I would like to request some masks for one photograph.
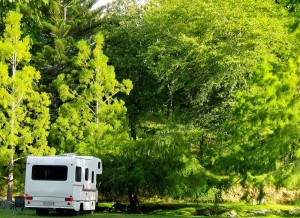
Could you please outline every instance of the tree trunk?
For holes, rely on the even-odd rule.
[[[222,197],[222,190],[220,187],[215,194],[214,205],[217,206],[221,203],[223,202]]]
[[[130,191],[128,194],[130,204],[129,207],[131,210],[137,211],[139,207],[139,203],[138,198],[136,193],[132,194]]]
[[[136,122],[133,120],[128,121],[130,122],[130,132],[131,138],[133,138],[136,142],[136,135],[137,137],[136,128]]]
[[[170,118],[173,113],[173,94],[171,88],[172,84],[169,84],[172,82],[168,82],[167,88],[168,86],[168,91],[169,101],[167,106],[168,108],[168,115]]]
[[[265,199],[264,184],[261,184],[260,186],[258,198],[257,199],[259,205],[264,204],[265,200],[264,197]]]
[[[99,116],[98,118],[99,114],[99,102],[98,97],[97,95],[96,102],[96,124],[98,127],[99,123]]]
[[[137,134],[136,129],[138,116],[136,114],[136,110],[139,110],[135,107],[131,108],[129,108],[128,111],[129,124],[130,130],[130,135],[132,139],[136,141]]]
[[[66,24],[67,16],[67,7],[69,6],[65,5],[63,9],[64,9],[64,24]]]
[[[8,201],[12,201],[13,189],[13,185],[14,179],[13,170],[14,166],[13,155],[12,157],[11,155],[9,164],[8,168],[8,172],[7,183],[8,184],[7,191],[7,199]]]
[[[11,144],[7,147],[12,150],[8,166],[7,187],[7,200],[12,201],[13,189],[13,185],[14,177],[13,172],[14,164],[14,160],[15,146],[12,144]],[[15,113],[17,101],[16,101],[14,96],[12,101],[11,112],[11,121],[10,132],[10,136],[14,136],[15,132]],[[14,79],[16,75],[17,59],[17,54],[15,53],[13,53],[12,60],[12,78]],[[11,91],[13,96],[15,95],[15,85],[13,82],[12,86],[12,90]]]
[[[204,155],[204,134],[202,134],[199,142],[199,146],[200,154],[199,155],[201,161]]]

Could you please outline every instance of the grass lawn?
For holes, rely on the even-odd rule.
[[[137,217],[144,218],[167,218],[176,216],[174,215],[156,215],[136,214],[131,214],[115,213],[111,213],[95,212],[93,215],[89,214],[81,214],[76,217],[81,218],[79,217],[86,218],[98,218],[96,217],[105,218],[105,217],[112,218],[139,218]],[[8,209],[0,209],[0,217],[3,218],[28,218],[41,217],[45,218],[54,217],[64,217],[69,218],[67,217],[72,217],[74,218],[76,216],[60,215],[56,214],[55,212],[51,212],[49,215],[45,216],[40,216],[35,214],[35,210],[27,209],[26,209],[22,212],[15,215],[13,215],[12,211]],[[196,217],[194,216],[178,216],[177,217],[183,218],[187,218]]]
[[[300,217],[300,208],[295,206],[285,205],[277,205],[273,204],[259,205],[231,204],[222,204],[215,208],[213,204],[166,204],[160,203],[162,204],[146,204],[147,210],[144,214],[133,214],[105,212],[96,212],[93,214],[81,214],[77,217],[88,218],[95,218],[99,217],[102,218],[106,217],[111,218],[158,218],[178,217],[182,218],[201,217],[208,217],[209,214],[212,217],[228,217],[233,214],[239,217]],[[8,209],[0,209],[0,218],[28,218],[41,217],[45,218],[54,217],[75,217],[65,214],[61,215],[54,212],[50,212],[50,214],[46,216],[40,216],[35,214],[35,210],[30,209],[26,209],[22,212],[15,215],[13,215],[12,211]],[[111,204],[99,204],[100,208],[111,208]]]

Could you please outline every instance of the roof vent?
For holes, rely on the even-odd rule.
[[[77,154],[75,153],[65,153],[58,156],[70,157],[77,156]]]

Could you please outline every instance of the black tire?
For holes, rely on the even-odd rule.
[[[73,216],[78,216],[80,213],[80,211],[72,210],[71,213]]]
[[[63,209],[56,209],[57,214],[62,215],[64,214],[65,210]]]
[[[49,210],[45,209],[43,209],[37,208],[36,210],[36,214],[39,215],[48,215],[49,214]]]

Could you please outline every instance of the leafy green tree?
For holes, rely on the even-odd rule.
[[[136,200],[138,195],[157,196],[167,196],[175,198],[184,198],[196,199],[207,191],[207,176],[205,170],[201,165],[197,157],[198,153],[194,151],[198,149],[195,145],[197,142],[197,135],[192,126],[188,130],[186,126],[179,126],[173,123],[165,124],[160,124],[156,125],[156,132],[150,137],[145,133],[144,138],[140,135],[136,141],[124,141],[118,149],[118,153],[112,153],[104,156],[104,160],[108,159],[111,161],[106,161],[106,172],[102,174],[101,192],[105,195],[117,194],[123,196],[128,194],[130,203],[131,209],[138,207]]]
[[[58,152],[76,152],[79,154],[96,154],[101,151],[101,141],[105,140],[106,135],[116,135],[124,133],[124,122],[126,122],[126,109],[123,101],[118,99],[117,94],[122,93],[128,94],[132,88],[132,84],[130,80],[117,81],[114,70],[112,66],[107,65],[108,58],[103,53],[102,48],[104,40],[103,35],[97,34],[92,42],[80,41],[77,45],[79,50],[78,54],[74,59],[74,63],[77,68],[72,71],[72,74],[60,74],[56,80],[55,83],[60,95],[60,99],[64,102],[60,107],[58,113],[58,117],[56,121],[52,126],[51,141],[58,146]],[[89,44],[94,45],[91,50]]]
[[[247,179],[247,177],[251,180],[253,176],[258,176],[265,175],[261,178],[270,177],[274,181],[277,177],[277,182],[285,178],[286,172],[291,172],[289,168],[299,167],[298,164],[300,155],[299,138],[300,107],[299,100],[300,97],[299,92],[300,77],[299,72],[299,60],[290,60],[288,70],[284,71],[278,70],[271,59],[266,59],[249,81],[244,89],[238,89],[235,93],[235,97],[236,101],[232,102],[233,106],[233,115],[230,121],[227,119],[228,137],[228,152],[223,152],[224,158],[229,158],[236,163],[234,166],[227,166],[227,171],[233,170],[237,172]]]
[[[298,0],[276,0],[275,2],[282,5],[290,12],[295,13],[299,15],[300,9],[300,1]]]
[[[77,49],[76,46],[76,42],[82,39],[90,39],[99,23],[100,13],[100,9],[94,10],[90,9],[97,0],[88,0],[90,1],[82,0],[66,0],[62,1],[54,0],[50,0],[48,5],[45,6],[45,10],[43,12],[44,20],[42,18],[40,32],[41,30],[42,39],[37,42],[33,59],[34,66],[42,72],[42,77],[41,82],[43,85],[43,90],[47,91],[50,94],[52,103],[50,109],[52,123],[57,117],[57,108],[63,103],[59,98],[59,94],[53,83],[59,74],[70,74],[74,67],[72,59],[76,54]]]
[[[233,149],[225,142],[229,136],[228,130],[223,126],[229,119],[228,115],[232,105],[228,103],[235,102],[234,91],[245,85],[254,75],[265,56],[271,57],[276,69],[286,69],[285,64],[297,44],[294,38],[289,35],[288,25],[294,22],[294,18],[283,7],[271,1],[197,1],[154,0],[141,9],[133,5],[126,5],[127,1],[118,1],[125,5],[121,9],[108,7],[101,27],[107,39],[105,50],[116,69],[124,69],[125,74],[131,76],[134,84],[135,99],[127,101],[128,107],[138,108],[139,103],[143,109],[147,108],[143,116],[154,112],[169,115],[168,120],[176,119],[177,124],[195,123],[199,148],[197,151],[200,165],[205,167],[207,171],[217,175],[229,175],[234,178],[240,172],[235,168],[239,168],[235,158],[223,159],[223,151],[225,145]],[[136,120],[141,129],[137,131],[137,143],[144,132],[156,132],[155,128],[148,130],[142,130],[142,125],[145,120],[140,118]],[[218,179],[210,179],[212,186],[222,187],[227,181]],[[155,95],[147,93],[146,85],[150,86],[149,90],[154,89]],[[230,175],[224,166],[230,165],[232,170]],[[151,106],[144,101],[151,95]],[[149,140],[144,135],[142,140]],[[150,139],[154,136],[149,134]]]
[[[283,64],[295,44],[291,39],[287,40],[288,30],[286,26],[291,22],[292,17],[281,7],[270,1],[225,1],[192,1],[188,2],[182,1],[163,0],[156,3],[145,12],[144,17],[147,35],[151,40],[147,53],[147,63],[152,73],[160,82],[160,92],[168,96],[166,103],[169,110],[173,111],[177,109],[192,108],[196,110],[195,116],[211,113],[212,109],[221,105],[220,103],[228,98],[233,87],[242,83],[246,76],[252,74],[256,66],[264,55],[272,54],[279,65]]]
[[[227,131],[223,127],[231,107],[227,102],[234,102],[233,92],[243,86],[253,75],[265,56],[271,57],[275,67],[283,69],[294,48],[297,44],[294,38],[290,36],[288,26],[294,19],[285,9],[271,1],[189,1],[191,2],[166,0],[167,1],[158,1],[146,11],[143,17],[148,37],[152,38],[147,53],[147,62],[151,72],[159,81],[161,93],[168,96],[164,108],[174,113],[179,122],[180,118],[185,122],[196,122],[202,130],[199,138],[201,163],[210,171],[214,172],[218,175],[228,174],[228,170],[220,171],[225,161],[216,161],[223,156],[224,137],[229,137]],[[226,161],[232,168],[239,167],[234,158]]]
[[[45,8],[49,1],[47,0],[2,0],[0,6],[0,17],[4,17],[10,10],[14,10],[22,14],[23,15],[22,22],[23,30],[24,34],[29,36],[34,44],[41,40],[41,35],[40,30],[41,26],[41,22],[44,18],[43,13],[45,10]],[[4,24],[1,19],[0,24],[0,30],[4,29]]]
[[[76,49],[76,42],[82,39],[88,39],[94,32],[95,27],[99,25],[98,20],[100,16],[100,10],[90,10],[96,0],[88,0],[90,1],[82,0],[78,1],[72,0],[66,0],[62,1],[54,0],[50,0],[50,2],[47,6],[47,11],[43,12],[45,17],[41,22],[42,26],[41,30],[43,37],[43,41],[40,42],[41,51],[37,52],[34,60],[35,64],[43,73],[43,84],[48,85],[61,73],[66,73],[66,71],[71,71],[72,65],[72,57],[76,55],[75,51]]]
[[[47,139],[49,123],[49,107],[50,102],[47,94],[39,92],[38,82],[40,78],[40,73],[31,66],[26,64],[30,61],[31,55],[29,51],[29,37],[20,38],[22,33],[20,28],[22,15],[11,10],[4,19],[5,27],[4,35],[0,42],[0,96],[0,143],[1,151],[0,153],[2,165],[7,166],[7,199],[12,200],[14,177],[14,165],[17,160],[30,154],[37,155],[52,154],[54,150],[47,146]]]
[[[53,87],[49,86],[56,77],[65,70],[70,70],[72,61],[71,57],[76,54],[73,51],[70,55],[71,45],[75,43],[72,37],[68,36],[71,26],[67,23],[66,19],[66,15],[67,11],[62,7],[59,1],[51,1],[49,5],[48,19],[43,20],[42,24],[44,28],[42,29],[45,39],[42,46],[42,51],[37,53],[34,58],[34,62],[38,68],[42,70],[43,74],[43,84],[47,85],[47,87],[51,89]]]
[[[132,138],[137,139],[141,119],[150,111],[157,111],[162,104],[162,100],[158,97],[158,84],[157,79],[150,74],[146,61],[146,54],[148,46],[149,36],[148,38],[145,32],[145,27],[143,19],[143,14],[145,13],[146,7],[140,5],[138,0],[117,0],[119,1],[114,1],[103,8],[104,17],[100,20],[101,24],[97,29],[105,36],[106,45],[104,49],[105,54],[109,56],[110,60],[108,61],[115,67],[117,74],[117,78],[121,80],[128,78],[133,82],[133,88],[130,95],[124,97],[128,111],[129,122]]]

